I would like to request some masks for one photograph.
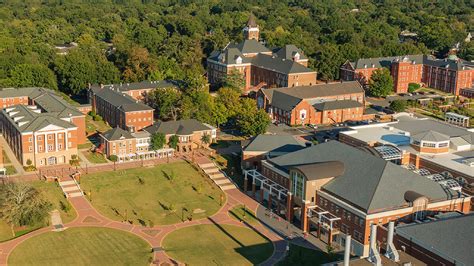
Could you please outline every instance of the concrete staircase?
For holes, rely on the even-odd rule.
[[[71,178],[68,179],[63,181],[58,182],[66,198],[80,197],[84,195],[83,191],[81,190],[80,186],[75,179]]]
[[[204,163],[198,164],[201,169],[213,180],[215,184],[219,186],[223,191],[233,189],[237,188],[236,187],[223,171],[222,171],[212,162],[208,162],[210,163]]]

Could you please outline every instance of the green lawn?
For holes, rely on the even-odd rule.
[[[6,174],[9,175],[13,175],[17,173],[17,172],[14,166],[12,165],[7,165],[5,166],[6,172]]]
[[[112,128],[103,121],[104,120],[98,121],[94,121],[91,116],[87,115],[86,118],[86,129],[87,135],[91,134],[97,131],[102,132],[104,132]]]
[[[95,153],[88,151],[87,152],[83,152],[83,153],[88,160],[89,162],[97,164],[102,163],[106,163],[108,162],[104,157],[102,154]]]
[[[92,203],[96,209],[109,218],[120,221],[127,220],[131,221],[135,224],[151,225],[181,223],[181,218],[202,218],[212,215],[220,209],[220,196],[225,197],[220,189],[212,183],[210,179],[202,175],[189,164],[184,162],[179,162],[150,168],[141,168],[99,173],[86,175],[81,178],[81,186],[87,194],[92,190]],[[174,173],[174,178],[168,177]]]
[[[229,215],[234,219],[238,221],[243,221],[248,223],[252,225],[255,225],[259,223],[253,211],[249,210],[248,207],[244,208],[244,205],[239,205],[237,206],[236,206],[230,210],[229,211]],[[245,212],[245,217],[244,215]]]
[[[149,265],[152,259],[151,248],[146,241],[130,233],[112,229],[104,228],[70,228],[62,232],[47,232],[27,240],[18,245],[9,256],[8,265]]]
[[[215,225],[198,225],[179,229],[169,234],[163,241],[163,247],[168,255],[188,265],[255,265],[264,261],[272,255],[273,249],[271,242],[257,233],[250,229],[241,227],[226,225],[219,226]]]
[[[334,254],[330,255],[325,252],[307,248],[294,244],[290,244],[290,248],[288,256],[282,261],[277,264],[279,266],[305,265],[309,266],[312,265],[319,265],[339,260],[343,258],[343,255],[339,254]]]

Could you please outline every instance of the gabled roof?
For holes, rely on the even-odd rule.
[[[11,124],[21,132],[32,132],[40,130],[48,126],[56,126],[62,128],[67,128],[71,129],[77,127],[73,124],[68,122],[62,119],[55,114],[47,113],[43,113],[38,109],[31,106],[19,105],[5,108],[2,111],[3,115],[9,120]]]
[[[131,139],[135,138],[132,134],[127,131],[122,129],[118,127],[115,127],[102,134],[102,135],[106,140],[111,141],[119,140],[124,139]]]
[[[294,60],[289,60],[282,58],[277,57],[270,55],[260,53],[252,59],[252,64],[259,67],[277,72],[284,74],[307,73],[316,72],[300,64],[293,61]]]
[[[293,136],[279,135],[269,135],[261,134],[251,139],[249,143],[244,147],[243,146],[243,151],[253,152],[284,153],[293,152],[301,149],[305,147],[305,144],[299,141]]]
[[[327,101],[315,104],[312,106],[317,110],[323,111],[328,110],[337,110],[341,109],[354,108],[363,107],[363,106],[360,102],[352,100],[337,100],[333,101]]]
[[[144,129],[146,131],[152,134],[157,133],[162,133],[166,135],[192,135],[195,131],[211,130],[212,128],[194,119],[184,119],[186,120],[170,121],[165,121],[167,122],[160,121]]]
[[[345,170],[343,162],[337,161],[329,161],[327,162],[320,162],[316,163],[299,165],[291,167],[290,169],[295,169],[299,171],[304,174],[308,181],[312,181],[332,177],[337,177],[343,174]]]
[[[297,104],[298,105],[302,100],[303,99],[288,94],[282,93],[278,91],[274,91],[274,92],[272,96],[271,105],[278,108],[282,110],[289,111],[293,110]]]
[[[287,60],[292,60],[293,58],[296,54],[297,52],[300,56],[300,60],[305,59],[309,59],[304,55],[303,51],[294,45],[290,44],[291,45],[285,45],[284,47],[275,49],[274,52],[274,54],[280,58],[289,59]]]
[[[325,143],[320,144],[267,160],[276,167],[283,171],[288,172],[291,167],[300,165],[334,161],[339,161],[344,164],[345,171],[342,175],[335,178],[322,187],[323,190],[341,199],[358,207],[362,210],[368,213],[373,213],[385,209],[391,209],[408,205],[404,198],[405,192],[411,190],[426,196],[432,200],[441,200],[457,196],[445,190],[437,183],[425,177],[416,174],[399,166],[351,146],[335,141],[330,141]]]
[[[435,131],[429,130],[412,136],[413,139],[419,141],[427,141],[436,142],[447,141],[451,138],[448,136],[437,132]]]
[[[406,225],[396,227],[396,233],[408,239],[412,238],[417,240],[417,244],[429,250],[436,250],[446,259],[455,261],[457,265],[470,265],[474,260],[474,232],[473,228],[474,224],[474,215],[471,214],[433,221]]]
[[[254,16],[252,12],[249,17],[249,19],[247,23],[247,26],[252,27],[256,27],[259,25],[257,25],[255,16]]]
[[[228,44],[227,49],[235,48],[243,54],[264,53],[270,53],[271,51],[258,41],[254,39],[248,39],[250,40],[245,40],[239,43],[235,44]]]
[[[101,89],[100,87],[96,88],[92,88],[92,90],[96,96],[101,98],[109,103],[115,107],[126,112],[133,111],[152,110],[154,109],[134,99],[128,95],[114,90],[113,89],[103,88]]]

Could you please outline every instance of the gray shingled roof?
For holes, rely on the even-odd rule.
[[[313,106],[315,109],[323,111],[326,110],[337,110],[341,109],[352,108],[363,107],[363,106],[360,102],[352,100],[338,100],[334,101],[327,101],[315,104]]]
[[[133,90],[161,88],[177,87],[177,83],[176,81],[166,80],[162,80],[160,81],[146,81],[130,83],[123,83],[111,84],[103,85],[103,88],[111,89],[115,89],[121,91],[128,91]],[[91,86],[91,88],[96,89],[100,89],[100,85],[99,84],[95,84]]]
[[[436,132],[437,131],[428,130],[428,131],[417,134],[411,137],[415,140],[420,141],[429,141],[434,142],[447,141],[451,138],[449,136]]]
[[[345,94],[351,94],[364,93],[364,90],[358,81],[350,81],[346,82],[341,82],[325,84],[319,84],[308,86],[286,87],[282,88],[262,89],[262,90],[272,103],[272,97],[275,91],[278,91],[298,98],[305,99],[311,99],[322,98],[331,96],[335,96]]]
[[[289,45],[285,45],[284,47],[275,49],[274,52],[274,54],[281,58],[292,60],[295,54],[298,53],[300,54],[300,60],[303,59],[308,59],[304,54],[302,50],[297,47],[297,46],[291,44]]]
[[[474,144],[474,132],[470,132],[464,128],[462,128],[439,121],[432,119],[416,119],[409,117],[403,116],[398,118],[399,122],[392,124],[393,127],[404,131],[410,132],[410,136],[414,136],[420,133],[428,131],[435,131],[444,135],[451,137],[461,137],[467,141],[472,145]]]
[[[113,141],[123,139],[131,139],[135,138],[132,134],[127,131],[122,129],[118,127],[115,127],[105,132],[102,136],[109,141]]]
[[[263,54],[259,54],[252,59],[252,64],[262,68],[266,69],[285,74],[304,73],[309,73],[314,71],[300,64],[295,62],[292,60],[288,60],[277,57],[271,55]]]
[[[267,160],[283,171],[288,172],[290,167],[298,165],[332,161],[339,161],[343,163],[345,167],[344,174],[334,179],[322,187],[322,189],[346,201],[354,204],[368,213],[373,213],[379,210],[406,206],[404,195],[406,191],[411,190],[426,196],[432,200],[437,200],[446,199],[453,196],[447,192],[437,183],[425,177],[416,174],[399,166],[351,146],[335,141],[330,141],[325,143],[320,144],[298,151]]]
[[[301,149],[305,147],[305,144],[299,141],[292,136],[272,135],[268,135],[262,134],[253,138],[243,149],[243,151],[260,152],[269,152],[284,153],[293,152]]]
[[[2,111],[3,115],[9,120],[11,124],[21,132],[31,132],[39,130],[50,125],[58,126],[64,128],[73,128],[77,127],[73,124],[63,120],[53,113],[40,113],[38,109],[33,109],[27,106],[23,105],[17,105],[12,107],[4,108]]]
[[[302,101],[302,99],[285,93],[282,93],[278,91],[274,91],[272,98],[271,105],[285,111],[290,111],[294,109],[296,105]]]
[[[396,227],[396,233],[401,235],[408,239],[412,238],[414,242],[428,250],[436,250],[435,253],[442,256],[442,257],[456,262],[457,265],[471,265],[474,261],[474,215],[468,215],[455,217],[417,224],[413,224]]]
[[[115,107],[126,112],[133,111],[153,110],[154,109],[140,102],[125,94],[111,89],[106,88],[102,88],[91,88],[95,95],[101,98],[109,103]]]
[[[160,121],[144,129],[146,131],[152,134],[157,133],[162,133],[166,135],[172,134],[181,135],[190,135],[197,131],[210,130],[211,128],[205,125],[194,119],[184,119],[186,120],[170,121],[165,121],[167,122]]]

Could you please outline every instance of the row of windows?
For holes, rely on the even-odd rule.
[[[54,150],[54,145],[48,145],[47,148],[48,146],[48,151],[54,151],[55,149]],[[43,152],[43,147],[42,145],[38,145],[38,152]],[[63,148],[63,144],[58,144],[58,151],[61,151]],[[33,147],[31,146],[28,147],[29,152],[33,152]],[[72,142],[69,142],[68,145],[70,147],[72,147]]]
[[[150,117],[148,118],[143,118],[143,121],[148,121],[146,120],[151,121],[152,121],[152,118]],[[133,122],[132,120],[132,119],[128,119],[128,121],[129,123],[134,122],[137,122],[137,119],[133,119]],[[138,118],[138,122],[141,122],[142,120],[142,118]]]
[[[37,137],[38,141],[42,141],[43,139],[43,135],[38,135]],[[53,140],[53,136],[55,135],[49,134],[48,135],[47,139],[49,140]],[[58,139],[62,139],[63,138],[63,134],[58,134]],[[29,137],[28,140],[28,142],[32,142],[33,141],[33,137]],[[68,136],[70,139],[72,135],[69,131]]]

